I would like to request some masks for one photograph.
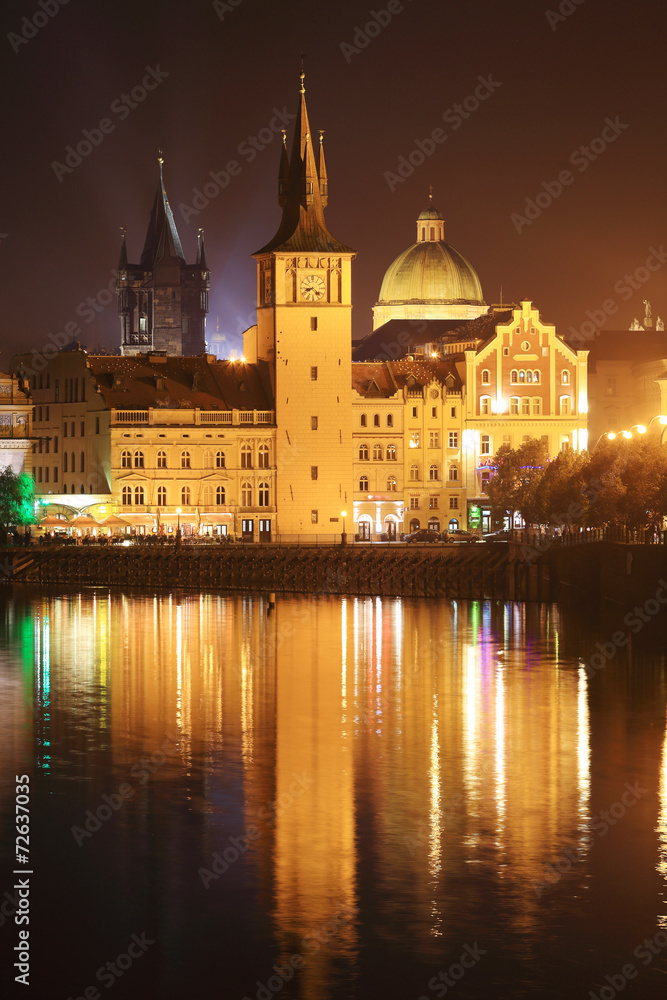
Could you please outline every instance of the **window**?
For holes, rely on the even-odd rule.
[[[449,481],[458,481],[458,469],[456,465],[451,465],[449,469]]]
[[[45,451],[48,455],[50,448],[50,438],[47,436],[45,439]]]
[[[310,325],[311,331],[317,331],[318,326],[317,324],[318,322],[317,317],[311,317],[310,321]]]
[[[379,461],[383,460],[383,450],[382,445],[378,444],[373,446],[373,461]]]
[[[247,507],[252,506],[252,485],[248,482],[243,482],[241,490],[241,505]]]
[[[484,370],[483,369],[482,374],[481,378],[482,384],[490,384],[490,374],[489,370]]]
[[[516,384],[518,381],[518,373],[515,369],[511,371],[510,380],[511,384]]]
[[[53,482],[56,483],[58,482],[58,469],[56,466],[53,471]]]
[[[387,480],[387,491],[391,492],[395,492],[397,488],[397,481],[395,477],[391,476]]]
[[[80,472],[84,472],[85,470],[85,453],[81,450],[80,457]]]
[[[131,468],[132,464],[132,457],[130,452],[125,449],[121,454],[121,468]]]
[[[45,410],[45,421],[48,422],[50,421],[50,407],[46,405]]]
[[[140,485],[136,485],[134,491],[134,501],[135,505],[144,505],[145,501],[144,492],[144,487]]]
[[[85,422],[81,421],[80,428],[81,438],[85,437]]]
[[[429,431],[429,448],[440,448],[440,438],[439,431]]]
[[[386,420],[387,427],[393,427],[393,416],[392,414],[388,414]]]
[[[68,469],[68,455],[65,451],[65,453],[63,453],[63,470],[66,474],[69,470]]]
[[[481,396],[480,399],[480,415],[489,415],[491,412],[491,396]]]
[[[519,411],[519,401],[518,397],[510,397],[510,415],[518,415]]]
[[[359,461],[369,461],[369,450],[367,445],[363,444],[359,446]]]
[[[530,415],[530,399],[527,397],[523,397],[521,400],[521,415]]]
[[[420,432],[415,431],[410,434],[410,448],[420,448]]]
[[[609,396],[617,396],[617,377],[607,377],[607,383],[606,394]],[[562,374],[562,378],[563,384],[569,384],[565,380],[567,376],[569,379],[568,373],[564,371]]]
[[[542,402],[540,398],[532,398],[532,411],[533,415],[541,415],[541,402]]]
[[[265,482],[261,482],[258,488],[258,505],[261,507],[269,507],[269,485]]]
[[[387,446],[386,453],[386,457],[387,461],[396,461],[397,453],[396,446],[392,444]]]
[[[37,421],[40,422],[42,421],[42,408],[40,405],[37,409]]]
[[[181,489],[181,504],[185,506],[189,506],[191,502],[191,491],[189,486],[185,485]]]
[[[99,417],[95,417],[95,433],[98,434],[100,433],[100,421]]]
[[[191,469],[191,457],[189,451],[183,451],[181,454],[181,469]]]
[[[42,482],[42,478],[43,468],[39,467],[37,471],[38,471],[38,482],[40,483]]]
[[[459,505],[459,499],[457,495],[453,495],[449,497],[449,510],[457,510]]]
[[[488,491],[488,486],[491,476],[490,472],[484,471],[481,475],[481,492],[485,495]]]
[[[562,370],[561,377],[561,383],[565,385],[570,384],[570,376],[568,370]],[[616,379],[607,379],[608,385],[613,381],[615,391]],[[615,394],[615,392],[611,394]]]
[[[508,434],[504,434],[503,437],[503,445],[510,447],[512,446],[512,436]]]
[[[561,415],[569,415],[571,411],[571,398],[568,396],[562,396],[560,409]]]
[[[128,486],[124,486],[122,490],[122,503],[124,506],[128,506],[132,504],[132,487]]]
[[[505,346],[503,348],[503,356],[509,356],[509,347]]]
[[[71,437],[75,437],[75,422],[73,421],[71,421]]]
[[[141,451],[135,451],[134,456],[134,468],[144,468],[144,453]]]
[[[491,442],[490,435],[481,435],[481,444],[480,453],[487,456],[491,454]]]
[[[533,379],[533,376],[532,371],[527,371],[526,374],[526,382],[531,383],[532,383]]]
[[[311,523],[316,524],[318,523],[318,511],[316,510],[311,510]]]
[[[203,452],[202,459],[202,469],[209,469],[213,468],[213,456],[211,451],[207,449]]]
[[[63,427],[63,437],[66,438],[68,437],[68,424],[65,420]]]
[[[534,371],[533,374],[533,382],[535,383],[539,383],[540,381],[540,372],[538,371]]]
[[[459,445],[459,436],[457,431],[449,431],[448,438],[448,447],[451,449],[458,449]]]
[[[374,414],[373,420],[373,424],[376,428],[380,426],[380,415],[378,414]]]
[[[437,464],[431,464],[429,470],[429,479],[432,481],[437,481],[439,478],[439,470]]]
[[[570,450],[571,445],[570,443],[570,439],[569,435],[561,436],[560,443],[560,450],[564,452]]]
[[[54,444],[53,451],[57,454],[59,449],[58,448],[58,437],[56,434],[53,439]]]
[[[522,370],[518,372],[518,379],[519,383],[521,383],[525,382],[525,372]]]
[[[410,509],[419,509],[420,504],[419,503],[419,497],[417,496],[411,496],[410,499]]]
[[[252,469],[252,454],[250,445],[246,444],[241,447],[241,468],[246,469]]]
[[[362,475],[359,479],[358,487],[360,491],[364,492],[368,491],[369,484],[368,477]]]
[[[157,452],[157,469],[167,469],[167,456],[165,451],[161,450]]]
[[[450,410],[450,417],[452,418],[456,418],[456,407],[451,405]]]
[[[318,379],[318,370],[317,366],[311,366],[310,371],[310,378],[314,381]]]
[[[437,419],[437,408],[438,407],[434,406],[431,409],[431,416],[433,419]]]
[[[59,380],[55,379],[54,385],[55,397],[55,402],[59,402]]]
[[[159,486],[157,492],[157,505],[162,507],[166,506],[167,500],[167,491],[165,486]]]
[[[361,414],[360,417],[360,426],[365,427],[367,426],[367,418],[366,414]]]
[[[412,417],[417,419],[418,415],[418,410],[417,406],[413,406],[412,409]]]
[[[413,464],[410,468],[409,476],[411,481],[419,481],[419,467],[417,464]]]
[[[73,451],[71,454],[71,472],[75,472],[76,470],[75,458],[75,454]]]
[[[318,467],[316,466],[311,466],[311,480],[317,480],[318,478]]]
[[[439,503],[439,499],[437,495],[431,495],[429,498],[429,509],[433,510],[438,509]]]
[[[216,491],[216,505],[221,506],[225,505],[226,499],[225,488],[222,486],[217,486]]]
[[[258,453],[258,468],[263,469],[269,469],[269,450],[268,446],[264,444],[259,446]],[[222,461],[222,465],[217,465],[220,468],[224,468],[224,453],[219,451],[218,455],[221,456]],[[217,464],[217,458],[215,463]]]
[[[317,430],[318,428],[318,417],[316,416],[311,416],[311,430]]]

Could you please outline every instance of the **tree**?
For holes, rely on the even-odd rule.
[[[565,526],[585,523],[589,499],[586,487],[586,472],[589,461],[588,453],[578,453],[569,449],[559,453],[553,461],[549,462],[540,481],[539,490],[540,522],[554,526]]]
[[[0,474],[0,523],[3,527],[34,524],[35,520],[34,515],[34,486],[32,478],[26,473],[15,473],[8,465]]]
[[[543,476],[548,457],[547,447],[545,443],[536,439],[532,439],[514,451],[509,445],[503,445],[496,454],[497,472],[490,481],[487,488],[494,520],[501,520],[508,513],[513,521],[514,512],[519,512],[526,525],[530,526],[540,522],[539,484]]]

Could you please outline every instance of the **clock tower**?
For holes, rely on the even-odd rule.
[[[328,199],[328,182],[321,131],[315,141],[308,122],[303,71],[291,158],[284,132],[279,175],[279,203],[284,213],[275,238],[253,255],[257,262],[257,359],[269,362],[275,381],[277,444],[276,448],[278,532],[282,534],[342,534],[344,510],[352,526],[351,325],[351,262],[356,252],[332,237],[323,216]]]

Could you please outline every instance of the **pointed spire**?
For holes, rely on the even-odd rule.
[[[198,267],[204,271],[208,271],[204,239],[204,229],[200,228],[198,231],[198,241],[197,258],[196,262]]]
[[[281,207],[285,206],[287,199],[287,194],[289,183],[289,159],[287,151],[287,139],[286,130],[282,128],[282,144],[279,174],[279,193],[278,202]]]
[[[141,259],[141,266],[151,269],[155,262],[165,257],[175,258],[185,262],[182,247],[170,205],[167,196],[163,178],[163,166],[164,160],[160,150],[158,159],[159,167],[159,180],[142,254]]]
[[[319,130],[319,148],[318,169],[320,192],[323,209],[328,203],[328,179],[323,145],[324,137],[324,130]]]
[[[118,267],[118,271],[126,271],[128,266],[128,262],[126,242],[126,227],[121,225],[122,241]]]

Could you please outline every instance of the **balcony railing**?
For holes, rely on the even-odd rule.
[[[247,426],[270,425],[274,423],[275,417],[274,411],[245,411],[237,409],[225,411],[190,409],[151,408],[147,410],[111,409],[111,425],[183,426],[212,425]]]

